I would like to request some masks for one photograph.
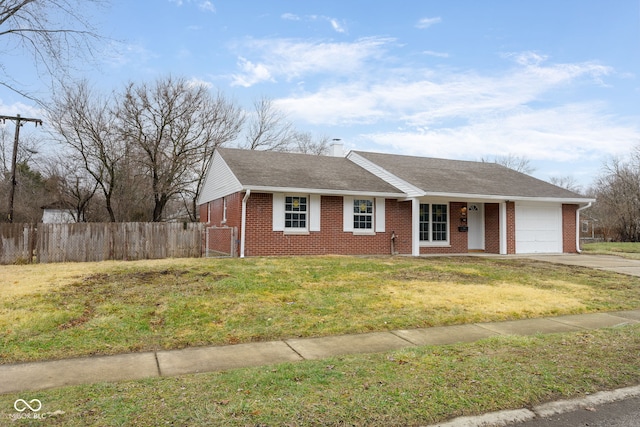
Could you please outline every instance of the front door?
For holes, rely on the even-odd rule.
[[[484,234],[484,204],[480,203],[470,203],[468,206],[468,251],[484,251],[485,247]]]

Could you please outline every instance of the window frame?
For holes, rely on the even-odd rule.
[[[347,195],[343,197],[343,209],[342,214],[343,228],[343,232],[358,235],[374,235],[377,233],[384,233],[386,229],[386,198],[382,197],[377,197],[370,195]],[[368,200],[371,204],[372,210],[371,214],[372,228],[354,228],[354,217],[357,213],[354,212],[355,200]]]
[[[375,229],[375,198],[362,197],[353,199],[353,210],[352,214],[353,226],[353,231],[356,233],[372,233]],[[363,212],[361,207],[364,202],[365,206],[365,212]],[[356,225],[368,224],[368,227],[361,227]],[[361,211],[356,212],[356,208]],[[358,220],[357,217],[361,217]]]
[[[310,217],[310,196],[306,194],[284,194],[283,217],[284,232],[293,234],[298,233],[309,233]],[[287,210],[288,200],[289,198],[294,199],[305,199],[304,203],[305,207],[305,211],[295,210]],[[297,215],[304,214],[304,227],[299,227],[287,226],[287,221],[300,221],[300,219],[287,219],[287,214],[292,215]],[[293,200],[291,202],[293,205]]]
[[[450,226],[451,220],[451,211],[450,202],[443,202],[421,201],[419,208],[419,229],[418,233],[420,246],[450,246],[451,232]],[[446,206],[446,222],[439,221],[434,223],[434,206]],[[434,240],[434,233],[441,233],[446,232],[446,239],[442,240]],[[428,216],[428,221],[423,221],[423,206],[427,206]],[[438,230],[434,231],[434,224],[444,224],[444,230]],[[427,234],[428,240],[422,240],[425,233]],[[424,225],[427,225],[426,230],[424,229]]]

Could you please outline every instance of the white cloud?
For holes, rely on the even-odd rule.
[[[299,16],[291,13],[285,13],[281,15],[281,18],[285,20],[298,21],[302,20],[301,19]]]
[[[346,33],[347,31],[346,25],[342,22],[335,18],[330,17],[321,15],[309,15],[301,16],[291,13],[285,13],[281,15],[281,19],[285,20],[294,21],[304,21],[308,22],[321,21],[328,22],[331,26],[333,30],[339,33]]]
[[[194,87],[199,87],[201,86],[205,88],[210,89],[215,85],[209,81],[204,80],[194,77],[190,79],[187,82],[189,86]]]
[[[336,75],[346,75],[351,74],[361,69],[367,61],[381,57],[382,51],[394,40],[383,38],[362,38],[352,43],[316,42],[282,39],[248,40],[239,47],[243,50],[248,50],[257,53],[259,59],[255,61],[248,60],[243,55],[239,61],[241,72],[233,76],[233,85],[239,85],[247,87],[263,81],[276,81],[279,77],[288,80],[308,74],[329,73]]]
[[[12,104],[8,105],[4,104],[3,100],[0,98],[0,115],[10,116],[14,116],[18,114],[22,117],[43,119],[44,120],[46,116],[46,111],[41,108],[36,107],[32,105],[25,104],[21,102],[16,102]],[[5,126],[9,126],[9,121],[3,124],[0,120],[0,125]]]
[[[425,29],[430,27],[435,24],[441,23],[442,21],[441,17],[436,17],[432,18],[424,18],[420,19],[416,25],[417,28],[421,29]]]
[[[325,109],[337,108],[330,125],[341,120],[345,123],[360,122],[372,122],[366,115],[373,110],[376,120],[382,114],[386,120],[400,120],[404,125],[418,128],[445,124],[451,121],[465,121],[510,111],[537,101],[544,94],[550,93],[554,89],[571,85],[583,78],[597,79],[612,72],[610,68],[588,62],[574,64],[528,65],[524,66],[518,63],[516,67],[500,75],[481,75],[472,71],[458,72],[423,70],[413,70],[411,75],[404,74],[375,77],[375,70],[370,70],[370,74],[359,76],[357,84],[350,82],[328,85],[318,88],[316,93],[303,93],[281,100],[284,105],[288,105],[293,114],[304,120],[315,123],[322,117],[333,115],[331,111],[318,115],[316,108],[318,98],[324,99]],[[354,113],[344,115],[341,106],[345,101],[352,105],[354,100],[360,100],[361,104]],[[346,93],[349,100],[344,100]]]
[[[207,12],[211,12],[215,13],[216,9],[213,3],[209,0],[185,0],[188,4],[196,3],[198,8],[203,11]],[[179,7],[184,6],[185,2],[184,0],[169,0],[170,3],[174,3]]]
[[[535,110],[524,108],[476,121],[462,126],[373,133],[362,136],[382,147],[388,147],[389,151],[418,155],[448,158],[460,158],[473,160],[493,155],[502,155],[513,152],[532,160],[566,162],[577,162],[581,160],[599,160],[606,156],[616,156],[629,152],[640,134],[640,128],[628,123],[620,123],[608,116],[601,110],[602,106],[589,104],[574,104],[543,110]]]
[[[206,1],[201,1],[198,5],[199,9],[207,12],[211,12],[215,13],[216,12],[216,8],[215,7],[211,1],[205,0]]]
[[[586,161],[597,163],[606,157],[627,154],[640,138],[639,120],[620,120],[609,114],[605,103],[558,99],[553,96],[559,91],[567,92],[577,85],[599,85],[599,79],[613,73],[612,69],[593,62],[562,64],[547,63],[547,58],[526,53],[516,57],[512,68],[499,74],[481,74],[471,71],[430,70],[426,69],[375,77],[377,70],[358,76],[358,80],[323,85],[315,90],[276,100],[276,104],[288,113],[292,119],[320,127],[343,127],[347,129],[360,125],[373,125],[380,130],[375,132],[361,131],[356,138],[361,145],[375,143],[375,150],[418,155],[475,160],[485,157],[513,153],[537,161],[561,162],[582,165]]]
[[[238,64],[242,71],[242,74],[236,74],[231,77],[233,77],[232,86],[238,86],[249,87],[265,81],[274,81],[267,67],[262,64],[256,64],[240,56]]]
[[[331,18],[330,17],[329,22],[330,22],[332,27],[336,32],[341,33],[346,33],[346,29],[344,25],[339,22],[338,20]]]
[[[384,119],[387,113],[380,105],[375,94],[367,90],[366,86],[356,83],[348,85],[341,85],[307,94],[301,97],[296,97],[274,100],[275,105],[287,112],[292,117],[298,118],[315,125],[334,126],[349,124],[371,124]]]

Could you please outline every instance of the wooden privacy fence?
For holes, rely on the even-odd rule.
[[[7,264],[21,262],[36,262],[40,263],[61,262],[79,262],[113,260],[127,260],[156,259],[174,257],[201,257],[203,248],[204,225],[200,223],[75,223],[71,224],[0,224],[0,263]]]
[[[33,262],[33,256],[35,251],[36,237],[36,228],[34,224],[0,224],[0,264],[29,263]]]

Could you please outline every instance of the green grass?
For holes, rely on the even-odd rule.
[[[41,414],[59,413],[45,419],[47,426],[150,426],[173,425],[226,426],[407,426],[424,425],[463,415],[470,415],[505,409],[526,407],[555,399],[582,396],[596,391],[634,385],[640,383],[640,324],[586,332],[519,337],[515,336],[494,337],[471,344],[419,347],[386,353],[352,356],[160,379],[69,387],[52,390],[0,396],[0,424],[16,415],[13,405],[16,399],[39,399],[43,406]],[[43,420],[21,420],[20,425],[42,425]]]
[[[508,259],[473,257],[439,257],[431,258],[326,256],[322,257],[223,259],[195,259],[75,264],[58,267],[45,265],[1,267],[9,291],[0,295],[0,363],[8,363],[89,355],[180,348],[191,346],[232,344],[246,342],[422,327],[639,308],[640,304],[640,279],[619,274],[521,259]]]
[[[583,245],[583,252],[587,254],[596,254],[615,255],[633,259],[640,259],[640,243],[634,242],[599,242],[597,243],[588,243]]]

